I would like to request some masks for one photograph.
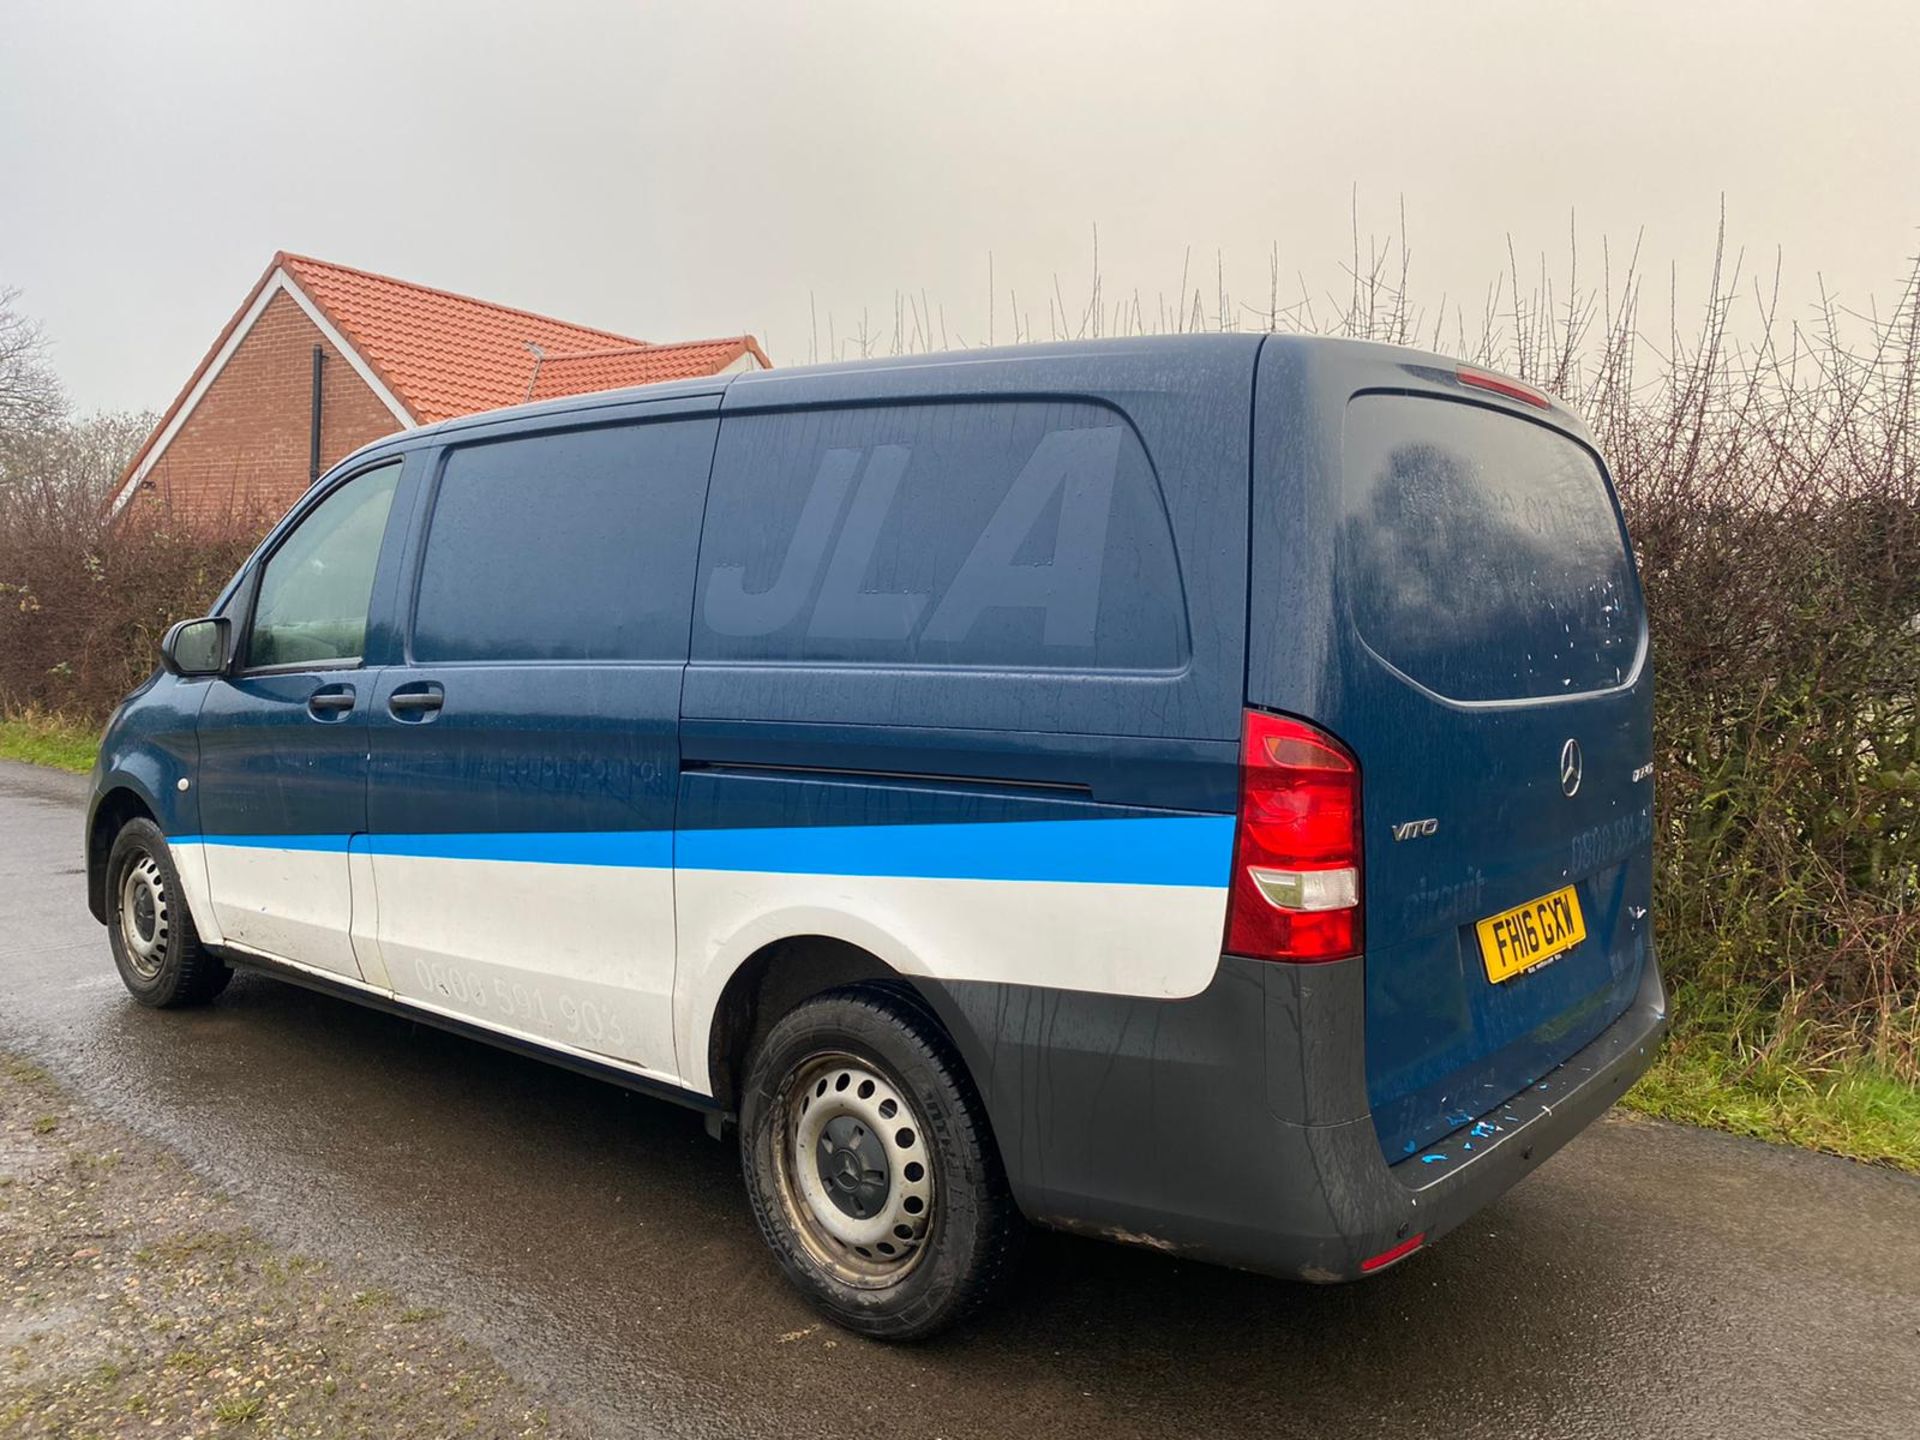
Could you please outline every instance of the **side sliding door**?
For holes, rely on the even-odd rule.
[[[375,940],[395,993],[462,1018],[624,1063],[663,1080],[679,1076],[670,1023],[675,961],[671,858],[678,757],[678,720],[700,520],[716,434],[716,397],[683,397],[646,404],[491,427],[453,437],[438,457],[426,517],[410,558],[411,598],[403,662],[383,674],[372,701],[368,839],[376,894]]]

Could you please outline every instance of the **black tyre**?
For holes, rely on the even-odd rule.
[[[742,1163],[755,1215],[763,1235],[792,1282],[829,1318],[853,1331],[879,1340],[917,1340],[941,1331],[988,1301],[1008,1276],[1025,1227],[1011,1198],[978,1095],[938,1026],[911,1000],[876,985],[831,992],[806,1002],[777,1023],[758,1046],[748,1069],[740,1127]]]
[[[110,850],[106,872],[108,928],[113,957],[126,988],[142,1004],[160,1009],[206,1002],[225,988],[232,970],[200,945],[163,832],[149,820],[135,819],[123,827]]]

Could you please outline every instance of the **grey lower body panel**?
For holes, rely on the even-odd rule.
[[[1649,1065],[1667,1024],[1661,973],[1650,951],[1635,998],[1606,1031],[1508,1103],[1403,1162],[1388,1165],[1368,1109],[1364,1054],[1364,961],[1298,966],[1224,957],[1211,987],[1187,1001],[1159,1001],[1004,985],[918,985],[954,1035],[985,1100],[1015,1194],[1024,1212],[1037,1223],[1277,1275],[1327,1283],[1359,1277],[1366,1262],[1419,1235],[1431,1242],[1503,1192],[1602,1114]]]

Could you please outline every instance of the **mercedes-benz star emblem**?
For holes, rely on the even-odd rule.
[[[1573,797],[1580,788],[1583,771],[1583,760],[1581,748],[1576,739],[1568,738],[1562,748],[1559,759],[1559,771],[1561,788],[1567,797]]]

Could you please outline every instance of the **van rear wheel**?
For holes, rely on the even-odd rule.
[[[749,1067],[740,1134],[743,1167],[758,1226],[790,1279],[829,1319],[876,1339],[919,1340],[944,1329],[989,1300],[1007,1276],[1024,1227],[1012,1202],[977,1094],[938,1026],[912,1002],[881,987],[855,987],[811,999],[780,1020],[758,1048]]]
[[[109,940],[116,966],[127,989],[139,1003],[159,1009],[206,1002],[225,988],[232,970],[200,944],[164,834],[151,821],[136,818],[121,829],[110,851],[106,871]]]

